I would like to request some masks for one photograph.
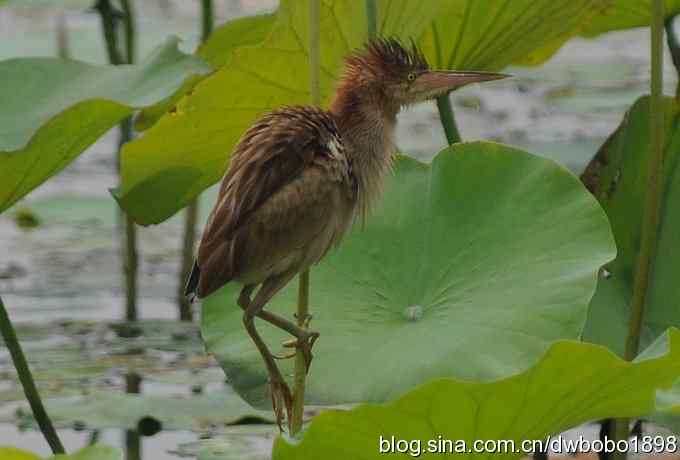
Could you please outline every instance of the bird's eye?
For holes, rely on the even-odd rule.
[[[411,82],[415,80],[416,78],[416,74],[412,72],[408,74],[407,79],[407,80]]]

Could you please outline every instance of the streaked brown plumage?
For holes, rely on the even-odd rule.
[[[315,107],[286,107],[262,116],[246,134],[233,154],[230,167],[223,181],[215,209],[208,221],[198,253],[198,262],[201,272],[197,293],[203,298],[234,278],[245,285],[258,284],[272,275],[289,271],[289,267],[304,267],[316,262],[341,236],[351,215],[349,210],[344,217],[334,215],[338,209],[350,209],[356,200],[356,182],[341,143],[334,120],[327,112]]]
[[[254,327],[254,315],[290,332],[306,355],[308,366],[311,361],[311,348],[318,335],[264,309],[264,305],[297,274],[319,261],[333,247],[338,245],[355,219],[364,219],[379,197],[384,177],[388,173],[394,151],[394,132],[397,114],[402,106],[432,98],[468,83],[499,79],[505,75],[476,72],[430,71],[424,58],[414,47],[407,49],[395,39],[373,40],[363,49],[349,56],[333,102],[328,111],[315,107],[284,107],[262,116],[245,134],[232,154],[230,166],[222,182],[217,202],[203,233],[195,266],[187,284],[187,295],[207,296],[230,281],[236,281],[244,286],[238,301],[244,312],[244,326],[263,356],[270,378],[273,405],[280,425],[285,409],[290,420],[291,394],[271,354]],[[251,301],[251,294],[258,285],[260,289]]]

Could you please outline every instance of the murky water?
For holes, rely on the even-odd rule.
[[[195,326],[174,330],[172,321],[154,322],[137,337],[122,339],[115,333],[121,328],[105,325],[122,318],[124,301],[116,223],[116,206],[106,190],[117,185],[113,161],[117,134],[114,129],[68,168],[0,217],[0,290],[14,320],[21,325],[20,333],[41,385],[47,395],[64,396],[93,391],[124,392],[126,373],[133,369],[143,377],[141,391],[147,394],[191,394],[200,390],[223,391],[225,386],[213,360],[204,356]],[[574,40],[546,65],[537,69],[510,69],[516,78],[479,87],[466,88],[452,96],[460,131],[465,139],[489,139],[512,144],[563,163],[574,171],[580,171],[619,122],[627,106],[647,91],[649,71],[648,31],[642,29],[610,34],[595,40]],[[70,56],[92,62],[103,62],[98,17],[84,10],[92,1],[68,0],[68,9],[15,7],[0,9],[0,59],[28,55],[55,55],[55,35],[59,19],[68,26]],[[180,255],[181,219],[176,217],[161,225],[140,230],[140,319],[171,320],[177,316],[176,295]],[[171,33],[182,36],[184,49],[191,51],[198,41],[198,1],[146,0],[139,4],[140,57]],[[434,104],[417,106],[401,114],[397,141],[402,151],[426,161],[446,144]],[[146,459],[176,458],[177,445],[194,441],[209,431],[185,430],[161,432],[141,439],[141,453]],[[0,420],[11,420],[22,398],[6,353],[0,350]],[[48,449],[38,432],[19,430],[14,423],[0,423],[0,444],[10,444],[47,454]],[[274,1],[216,1],[218,24],[236,16],[272,9]],[[86,445],[94,431],[78,425],[60,432],[69,451]],[[30,208],[43,223],[32,231],[19,228],[12,218],[18,208]],[[125,444],[124,431],[119,428],[100,429],[98,441],[121,446]],[[667,93],[673,93],[676,78],[669,58],[666,70]],[[203,197],[203,219],[215,193],[209,190]],[[261,435],[260,451],[266,451],[272,437]],[[48,3],[40,0],[28,0],[10,5]]]

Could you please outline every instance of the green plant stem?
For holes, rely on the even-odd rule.
[[[289,428],[291,436],[295,435],[301,430],[303,418],[304,408],[305,388],[307,368],[304,356],[299,348],[295,355],[294,372],[293,403],[292,421],[290,421]],[[309,269],[300,274],[299,279],[298,301],[296,314],[298,326],[305,327],[305,319],[309,313]],[[312,2],[317,0],[311,0]]]
[[[57,34],[57,56],[61,59],[70,59],[70,49],[69,42],[68,25],[64,14],[60,14],[58,17],[56,30]]]
[[[129,0],[121,0],[121,5],[124,11],[122,13],[115,11],[109,0],[98,0],[95,7],[101,16],[102,28],[107,50],[109,61],[112,65],[130,64],[134,63],[134,37],[135,33],[133,12]],[[127,321],[134,321],[138,319],[137,306],[137,274],[138,262],[136,226],[132,218],[125,214],[119,209],[119,216],[125,223],[124,236],[123,271],[126,287],[126,294],[125,317]],[[123,145],[132,139],[132,120],[128,118],[121,122],[117,156],[117,170],[120,171],[120,151]],[[121,54],[119,49],[117,21],[119,17],[123,19],[125,31],[125,55]]]
[[[14,328],[8,314],[2,298],[0,298],[0,331],[5,344],[10,354],[20,382],[27,400],[31,408],[34,417],[44,437],[55,455],[65,453],[63,445],[44,407],[26,359],[19,342]]]
[[[202,0],[202,29],[201,38],[202,42],[206,41],[212,32],[213,28],[214,20],[214,9],[212,0]]]
[[[177,296],[179,309],[179,319],[182,321],[193,321],[193,316],[190,303],[184,294],[184,288],[187,279],[193,266],[194,258],[194,248],[197,235],[197,226],[199,210],[200,196],[196,196],[188,205],[185,212],[184,235],[183,240],[182,257],[180,271],[180,277]],[[201,5],[201,38],[202,42],[206,41],[212,33],[214,21],[214,6],[212,0],[202,0]]]
[[[437,98],[436,101],[441,123],[444,130],[447,141],[449,145],[460,142],[461,138],[457,125],[454,113],[448,93]],[[432,34],[434,41],[435,52],[437,65],[441,67],[442,65],[442,56],[439,38],[439,33],[434,22],[432,24]]]
[[[135,429],[125,431],[125,460],[141,460],[141,436],[139,430]],[[141,377],[137,374],[133,372],[129,372],[125,375],[126,389],[126,393],[131,394],[141,394]]]
[[[450,145],[461,142],[460,134],[456,122],[455,117],[448,93],[437,98],[436,101],[441,123],[445,132],[448,144]]]
[[[319,0],[309,0],[310,52],[310,81],[311,103],[316,106],[320,105],[320,50],[319,46],[320,34],[319,26],[320,20],[320,5]],[[294,372],[292,418],[289,422],[290,435],[293,436],[300,432],[302,425],[304,409],[306,375],[308,368],[302,351],[299,347],[295,355]],[[309,269],[299,275],[298,301],[296,315],[299,327],[305,327],[309,313]]]
[[[630,419],[626,418],[618,418],[620,419],[615,419],[611,425],[611,429],[610,438],[617,442],[620,440],[627,440],[630,434],[629,427]],[[609,455],[612,460],[625,460],[627,456],[627,452],[620,452],[616,450]]]
[[[86,446],[91,446],[97,444],[99,441],[100,435],[100,431],[98,430],[92,430],[89,435],[88,440]]]
[[[652,39],[652,67],[650,113],[650,151],[644,213],[641,236],[640,252],[634,280],[633,293],[630,305],[630,314],[629,329],[625,349],[625,359],[632,360],[637,356],[639,345],[644,306],[648,290],[650,273],[656,245],[663,180],[662,175],[664,140],[664,111],[662,91],[663,55],[663,0],[653,0]]]
[[[137,230],[136,225],[131,217],[123,212],[119,208],[119,217],[124,221],[125,227],[124,239],[123,244],[125,249],[123,255],[123,268],[126,290],[126,298],[125,317],[126,321],[135,321],[138,319],[137,298],[138,261],[137,238]],[[117,158],[118,170],[120,170],[120,152],[123,145],[132,139],[132,119],[129,117],[121,122]]]
[[[116,13],[109,0],[97,0],[95,4],[94,9],[98,11],[101,19],[103,33],[105,41],[109,62],[114,65],[118,65],[123,63],[123,60],[119,51],[117,43],[116,18]]]
[[[136,321],[138,318],[137,303],[138,260],[137,241],[137,232],[136,225],[133,220],[129,215],[125,214],[125,244],[124,267],[126,283],[126,321]],[[121,0],[121,6],[123,10],[124,39],[125,51],[125,63],[129,64],[133,64],[135,60],[135,31],[133,11],[129,0]],[[129,117],[122,122],[120,126],[120,141],[117,155],[118,165],[120,171],[120,153],[123,145],[133,139],[133,134],[132,119]]]
[[[126,248],[125,252],[124,269],[126,284],[126,312],[125,317],[126,321],[137,321],[138,317],[137,300],[137,285],[138,257],[136,239],[137,241],[136,225],[131,217],[126,214],[125,219],[126,230],[125,235],[125,244]]]
[[[125,460],[141,460],[141,438],[140,433],[136,430],[125,430]]]
[[[538,451],[540,452],[534,452],[532,455],[533,460],[548,460],[548,456],[547,452],[543,451]]]
[[[625,345],[624,358],[631,362],[638,354],[644,309],[647,296],[658,231],[661,198],[663,187],[662,173],[664,148],[664,111],[662,90],[663,86],[663,42],[664,20],[664,0],[652,0],[651,48],[651,91],[649,120],[650,126],[650,156],[648,160],[648,172],[645,203],[642,226],[640,249],[634,280],[632,296],[630,303],[629,327]],[[616,423],[616,440],[628,438],[628,419],[618,419]],[[625,459],[625,453],[615,452],[614,459]]]
[[[678,38],[673,26],[676,15],[666,19],[665,23],[665,27],[667,42],[678,79],[678,83],[676,89],[676,99],[680,99],[680,43],[678,42]]]
[[[179,318],[182,321],[192,321],[193,317],[191,305],[184,293],[185,285],[193,265],[194,259],[194,246],[197,232],[196,229],[198,217],[199,203],[199,197],[197,197],[190,202],[185,211],[184,233],[179,285],[178,286]]]
[[[138,317],[137,298],[138,300],[138,259],[137,236],[137,228],[135,223],[131,216],[120,211],[124,215],[125,225],[125,238],[124,269],[126,288],[126,321],[136,321]],[[120,145],[121,147],[132,139],[132,119],[128,118],[122,122],[121,127]],[[120,146],[118,152],[118,163],[120,164]]]
[[[126,55],[126,63],[131,64],[135,61],[136,38],[134,14],[129,0],[120,0],[121,6],[123,10],[124,18],[123,22],[124,28],[125,45]]]
[[[369,38],[374,38],[377,34],[377,4],[376,0],[365,0],[368,33]]]

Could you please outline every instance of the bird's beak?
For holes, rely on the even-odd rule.
[[[418,77],[416,84],[420,87],[417,89],[427,93],[444,93],[469,84],[498,80],[510,77],[510,75],[497,73],[474,71],[450,71],[435,70],[425,72]]]

